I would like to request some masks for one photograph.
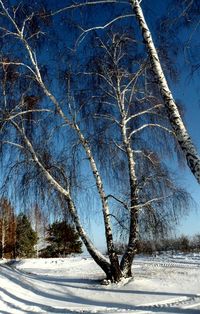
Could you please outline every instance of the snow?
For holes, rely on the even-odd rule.
[[[104,274],[91,258],[82,256],[66,258],[44,259],[28,259],[16,261],[15,263],[7,263],[4,259],[0,264],[0,314],[43,313],[69,313],[125,314],[147,314],[154,313],[163,314],[167,313],[178,314],[200,314],[200,254],[178,254],[173,256],[169,254],[155,257],[148,257],[140,256],[136,258],[133,265],[134,279],[125,280],[117,285],[111,284],[107,286],[100,285],[100,280],[104,278]]]

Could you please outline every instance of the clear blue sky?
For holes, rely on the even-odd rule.
[[[182,51],[177,62],[183,63],[179,79],[176,84],[169,84],[173,92],[174,98],[180,100],[184,108],[184,119],[186,126],[193,141],[200,155],[200,90],[199,86],[200,80],[200,71],[196,72],[191,75],[191,68],[185,59],[184,51]],[[200,233],[200,185],[196,181],[187,166],[181,170],[178,166],[176,172],[178,178],[183,185],[192,196],[196,204],[194,209],[187,217],[183,217],[182,221],[178,229],[178,233],[184,233],[190,235],[197,233]],[[200,29],[199,24],[194,33],[194,25],[187,33],[182,31],[179,35],[180,38],[188,38],[192,35],[189,49],[196,45],[199,41]],[[152,15],[148,20],[151,24],[152,29],[154,26],[153,21],[155,16],[159,16],[160,12],[164,11],[169,0],[163,1],[159,0],[155,0],[152,11]],[[149,1],[143,0],[143,3],[149,7]],[[196,58],[200,52],[196,51],[196,55],[192,57]],[[156,39],[156,32],[154,36]]]
[[[200,101],[200,96],[199,83],[200,79],[197,74],[193,80],[188,80],[187,74],[183,79],[182,82],[173,88],[175,97],[182,100],[184,105],[185,111],[185,122],[191,137],[198,150],[200,155]],[[190,171],[186,166],[184,169],[177,169],[178,173],[180,170],[180,179],[186,188],[191,194],[193,198],[196,203],[196,210],[192,211],[190,215],[182,220],[182,223],[179,229],[180,234],[182,232],[188,234],[200,233],[200,185],[196,181]]]

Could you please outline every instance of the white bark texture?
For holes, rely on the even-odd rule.
[[[68,206],[70,212],[74,222],[77,230],[80,236],[88,251],[97,264],[101,267],[106,274],[110,272],[110,265],[105,257],[97,250],[85,231],[80,221],[78,213],[75,205],[73,201],[69,190],[64,189],[53,177],[49,172],[43,165],[41,161],[39,159],[36,152],[33,147],[31,143],[23,131],[16,123],[12,122],[14,126],[19,133],[23,140],[35,163],[42,171],[49,183],[59,192],[63,195],[65,196]]]
[[[123,276],[128,278],[132,276],[131,268],[134,256],[136,252],[136,247],[138,236],[139,229],[138,220],[138,208],[134,207],[138,204],[138,185],[137,178],[135,170],[135,164],[134,155],[131,143],[131,136],[128,135],[128,120],[127,115],[128,111],[125,110],[125,106],[124,101],[125,97],[124,93],[121,93],[120,85],[120,81],[118,78],[117,91],[117,95],[118,105],[121,115],[121,132],[123,143],[125,150],[128,164],[129,172],[130,194],[130,215],[129,236],[128,245],[126,250],[121,260],[120,266]]]
[[[140,1],[136,0],[130,0],[133,9],[139,24],[142,34],[144,42],[147,48],[150,59],[151,60],[152,68],[159,86],[164,102],[166,108],[168,113],[168,117],[175,134],[177,140],[185,156],[188,165],[193,174],[198,182],[200,184],[200,157],[190,137],[184,124],[176,104],[171,91],[170,90],[168,84],[161,66],[157,51],[154,44],[150,31],[144,17],[142,9],[140,5]]]

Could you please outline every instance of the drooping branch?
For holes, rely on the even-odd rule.
[[[89,161],[90,165],[96,184],[97,190],[99,194],[102,205],[102,210],[104,219],[105,231],[107,245],[110,261],[112,265],[114,274],[110,275],[112,280],[117,281],[121,275],[119,265],[118,257],[115,251],[112,230],[111,223],[109,206],[107,201],[101,176],[100,175],[92,152],[89,144],[76,121],[75,121],[73,115],[72,117],[65,114],[58,100],[46,85],[43,79],[42,74],[39,67],[36,54],[27,40],[24,36],[24,34],[16,22],[9,13],[9,12],[4,5],[2,0],[0,0],[0,4],[5,14],[12,24],[16,30],[19,39],[23,45],[29,58],[36,80],[46,96],[48,97],[55,107],[57,114],[63,119],[66,124],[75,131],[86,154]],[[51,181],[55,188],[68,198],[68,203],[73,205],[72,199],[69,199],[69,192],[60,187],[58,183],[45,168],[37,157],[33,153],[32,148],[26,138],[26,143],[29,148],[30,152],[33,154],[33,158],[36,163],[44,173],[49,182]],[[88,251],[91,255],[95,255],[95,249],[93,253],[91,247]],[[108,272],[105,271],[109,277]],[[89,247],[86,245],[87,249]]]
[[[129,205],[128,207],[127,203],[115,196],[111,194],[110,194],[106,196],[107,199],[110,198],[114,199],[116,201],[122,205],[123,205],[124,208],[128,210],[129,210]]]
[[[12,121],[11,122],[11,123],[14,127],[24,142],[25,145],[27,150],[28,150],[31,155],[33,160],[37,166],[42,172],[48,181],[54,188],[56,190],[64,196],[68,204],[69,210],[72,216],[77,229],[82,240],[86,246],[89,252],[96,262],[106,273],[109,272],[110,265],[106,259],[94,246],[94,245],[87,235],[81,223],[78,215],[77,210],[71,196],[70,190],[62,187],[61,185],[52,175],[45,167],[41,161],[40,160],[32,144],[24,132],[24,131],[16,122]]]
[[[157,51],[155,47],[151,33],[144,17],[142,9],[140,5],[140,1],[136,0],[129,0],[138,21],[141,31],[145,45],[146,45],[151,62],[152,67],[156,80],[161,92],[167,111],[169,120],[176,136],[176,138],[185,156],[188,165],[191,171],[200,184],[200,157],[197,151],[195,146],[192,141],[185,126],[171,91],[169,87],[159,59]]]

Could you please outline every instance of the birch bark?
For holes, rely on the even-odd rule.
[[[159,59],[157,51],[155,47],[151,33],[144,17],[142,9],[140,5],[141,1],[135,0],[130,0],[130,3],[136,16],[136,18],[139,24],[143,38],[145,44],[151,61],[152,69],[156,78],[162,96],[167,110],[169,120],[174,131],[178,142],[186,159],[188,165],[199,184],[200,182],[200,156],[199,156],[195,146],[192,141],[184,124],[168,84]]]
[[[125,97],[124,93],[121,92],[120,87],[120,81],[118,77],[117,90],[117,95],[118,105],[121,115],[121,131],[123,144],[126,152],[126,156],[128,164],[129,174],[130,196],[130,216],[129,235],[129,239],[127,248],[122,258],[120,265],[121,270],[124,277],[127,278],[132,276],[131,268],[132,264],[136,251],[136,244],[137,244],[139,228],[138,223],[138,209],[136,206],[138,203],[138,185],[137,178],[135,170],[135,163],[134,156],[131,143],[131,138],[128,133],[127,122],[127,113],[124,102]]]
[[[49,172],[43,165],[41,161],[39,159],[36,152],[33,147],[31,143],[23,131],[16,123],[12,122],[13,125],[22,138],[24,142],[34,161],[44,174],[49,183],[59,192],[63,195],[65,196],[68,206],[70,212],[74,222],[77,230],[80,236],[88,251],[94,260],[103,270],[106,274],[108,276],[110,276],[111,272],[111,267],[110,263],[108,263],[107,259],[97,250],[85,231],[80,221],[78,213],[75,205],[73,201],[71,196],[70,191],[62,187],[59,182],[56,181]]]

